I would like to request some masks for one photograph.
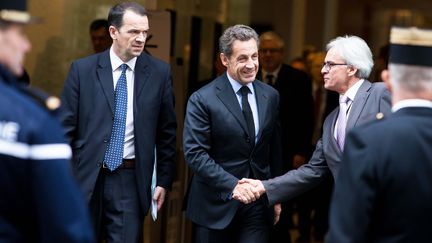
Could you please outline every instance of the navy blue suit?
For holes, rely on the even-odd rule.
[[[330,228],[325,242],[360,242],[430,242],[430,232],[432,225],[432,108],[418,107],[407,107],[399,110],[381,121],[369,124],[356,128],[347,136],[341,169],[335,185],[335,189],[331,206]]]
[[[281,111],[279,115],[281,127],[281,138],[283,150],[282,154],[284,161],[282,174],[292,169],[292,161],[294,155],[298,155],[307,156],[313,131],[313,117],[314,111],[312,93],[312,82],[305,72],[296,69],[286,64],[282,64],[277,77],[273,86],[278,91],[280,96],[279,109]],[[262,80],[260,71],[256,78]]]
[[[109,50],[78,60],[72,63],[62,95],[62,101],[61,118],[64,125],[73,150],[73,168],[82,189],[88,202],[90,202],[94,194],[101,190],[95,186],[102,167],[105,153],[111,134],[115,107],[113,78]],[[133,115],[135,158],[135,166],[133,176],[139,203],[139,215],[143,215],[148,212],[151,200],[151,183],[154,164],[155,146],[157,157],[157,185],[167,189],[171,187],[175,171],[176,119],[174,108],[174,97],[172,87],[171,71],[169,65],[149,55],[143,53],[137,57],[134,72]],[[135,223],[123,222],[124,227],[134,227]],[[123,187],[127,191],[128,185]]]
[[[71,150],[64,137],[59,122],[44,109],[19,90],[15,79],[0,65],[0,195],[0,242],[46,242],[51,243],[94,242],[93,235],[86,204],[72,173],[69,160],[71,156]]]
[[[246,177],[252,177],[260,179],[271,178],[275,163],[279,161],[270,157],[271,151],[276,151],[277,146],[271,146],[279,127],[277,122],[279,97],[275,89],[257,80],[253,81],[256,99],[259,121],[259,129],[255,146],[251,146],[247,130],[247,124],[235,94],[226,73],[192,94],[188,103],[183,136],[183,143],[186,161],[194,173],[193,179],[190,184],[186,212],[186,216],[196,224],[211,229],[225,229],[233,220],[242,208],[241,203],[230,197],[239,179]],[[266,207],[264,214],[268,216],[258,227],[267,227],[272,223]],[[244,216],[251,215],[254,210],[254,205]],[[240,233],[234,230],[231,240]],[[263,210],[261,203],[259,210]]]

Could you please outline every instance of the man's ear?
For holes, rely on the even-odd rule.
[[[355,76],[355,75],[358,71],[358,69],[354,67],[350,66],[349,65],[347,69],[348,75],[349,76]]]
[[[383,81],[385,85],[390,92],[392,91],[392,86],[390,80],[390,75],[388,70],[386,69],[384,69],[381,73],[381,78]]]
[[[220,58],[222,63],[225,67],[229,67],[227,66],[229,65],[227,56],[223,53],[220,53]]]
[[[108,30],[110,35],[113,40],[118,38],[116,36],[117,28],[111,25]]]

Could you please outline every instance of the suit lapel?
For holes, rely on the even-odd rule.
[[[247,133],[247,125],[239,104],[236,95],[233,90],[225,73],[224,75],[220,77],[217,84],[216,85],[217,92],[216,94],[221,101],[225,106],[233,115],[240,124],[244,131]]]
[[[150,71],[151,71],[148,67],[148,57],[144,55],[146,54],[141,54],[137,59],[135,67],[134,91],[135,101],[139,97],[142,92],[143,88],[148,81],[150,76]]]
[[[337,112],[335,111],[329,114],[331,121],[330,126],[330,131],[329,135],[330,137],[329,141],[331,141],[330,143],[334,150],[339,152],[340,154],[340,149],[337,143],[335,136],[334,137],[335,131],[335,126],[336,122],[339,112],[339,107],[337,107]]]
[[[109,50],[108,50],[99,55],[97,74],[98,76],[98,80],[101,85],[104,94],[112,114],[114,114],[114,86],[113,82],[112,69],[109,54]]]
[[[369,81],[365,80],[358,90],[353,102],[351,109],[351,111],[348,118],[346,129],[346,131],[350,131],[355,125],[360,116],[361,112],[363,109],[366,103],[368,97],[370,93],[371,84]]]

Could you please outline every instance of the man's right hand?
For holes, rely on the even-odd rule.
[[[242,178],[238,183],[234,189],[233,194],[233,198],[243,203],[247,204],[253,202],[258,199],[259,199],[261,195],[265,193],[265,189],[261,181],[259,180],[250,179],[246,178]]]

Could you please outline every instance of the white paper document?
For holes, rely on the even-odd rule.
[[[157,219],[157,201],[152,199],[151,206],[151,214],[153,221],[156,221]]]
[[[150,208],[151,214],[153,221],[156,221],[157,219],[157,201],[155,200],[153,200],[153,196],[155,192],[156,184],[156,175],[157,177],[156,170],[157,158],[156,153],[156,149],[155,147],[154,154],[154,164],[151,187],[151,197],[152,199],[151,204]]]

